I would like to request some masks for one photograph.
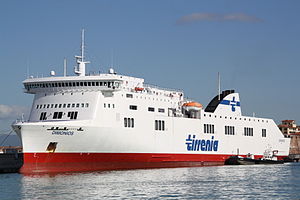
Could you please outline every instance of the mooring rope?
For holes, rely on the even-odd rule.
[[[6,137],[4,138],[0,144],[1,147],[2,145],[7,139],[11,134],[13,131],[14,130],[10,130],[10,131]]]

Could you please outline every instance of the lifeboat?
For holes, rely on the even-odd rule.
[[[140,87],[135,87],[135,89],[133,90],[138,91],[143,91],[145,89]]]
[[[203,106],[201,106],[203,105],[197,102],[188,102],[186,103],[185,103],[182,105],[184,109],[188,110],[186,111],[192,111],[190,110],[197,111],[201,110]]]

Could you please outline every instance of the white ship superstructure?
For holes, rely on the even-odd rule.
[[[78,65],[74,71],[78,76],[53,76],[42,78],[29,78],[24,81],[25,93],[34,94],[34,99],[28,121],[17,122],[12,126],[22,140],[24,155],[24,165],[20,172],[27,173],[100,170],[163,167],[180,167],[224,164],[225,159],[232,155],[251,156],[261,158],[267,152],[272,152],[279,160],[288,155],[289,147],[289,139],[284,137],[272,119],[242,116],[239,94],[230,89],[217,95],[204,110],[201,104],[185,99],[183,91],[160,88],[144,84],[144,79],[116,74],[112,68],[107,74],[100,74],[86,75],[85,68],[87,63],[84,59],[84,43],[82,42],[82,55],[76,57]]]

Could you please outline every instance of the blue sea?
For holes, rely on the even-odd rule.
[[[290,164],[268,165],[236,166],[202,167],[192,168],[178,168],[114,171],[83,173],[72,173],[53,175],[44,175],[26,176],[17,173],[7,174],[0,174],[0,200],[13,199],[108,199],[212,199],[300,199],[300,163],[288,163]]]

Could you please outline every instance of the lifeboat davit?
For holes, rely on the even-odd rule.
[[[188,102],[183,104],[183,108],[187,110],[188,111],[192,110],[197,111],[201,110],[203,106],[201,106],[203,105],[197,102]]]

